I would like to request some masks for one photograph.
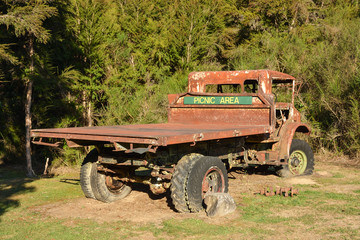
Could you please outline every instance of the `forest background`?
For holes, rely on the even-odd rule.
[[[296,106],[302,114],[304,121],[311,125],[313,130],[309,141],[315,151],[326,151],[352,157],[360,157],[360,43],[360,12],[358,1],[334,0],[271,0],[112,0],[1,0],[0,5],[0,162],[25,164],[26,142],[30,128],[48,128],[166,122],[167,94],[185,92],[188,73],[192,71],[207,71],[257,69],[270,69],[284,72],[296,77],[301,86],[300,93],[296,98]],[[34,166],[43,166],[47,156],[53,160],[53,166],[79,164],[86,150],[71,149],[65,146],[61,149],[32,146]]]

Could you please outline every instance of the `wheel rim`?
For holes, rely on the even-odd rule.
[[[106,186],[110,192],[116,193],[120,192],[125,185],[124,183],[118,180],[117,180],[110,176],[106,176],[105,181]]]
[[[206,173],[204,176],[202,183],[202,198],[204,198],[206,194],[210,192],[213,193],[220,192],[224,192],[225,185],[224,182],[225,182],[224,177],[221,170],[219,168],[215,167],[211,167]]]
[[[303,151],[297,150],[291,153],[288,165],[290,172],[295,175],[299,175],[304,173],[307,165],[307,158],[306,154]]]

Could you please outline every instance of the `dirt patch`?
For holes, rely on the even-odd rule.
[[[257,172],[249,174],[244,174],[241,172],[234,171],[229,173],[229,192],[236,201],[240,199],[243,193],[254,193],[259,191],[267,187],[290,187],[285,181],[285,179],[280,178],[271,172]]]
[[[121,200],[111,203],[105,203],[95,200],[83,197],[79,198],[36,207],[33,210],[47,216],[63,219],[91,219],[100,222],[128,221],[134,223],[148,223],[159,224],[165,220],[174,219],[199,218],[209,223],[222,225],[235,219],[241,215],[241,211],[236,211],[233,213],[222,217],[210,218],[206,216],[205,212],[196,213],[196,214],[179,213],[175,212],[170,200],[168,194],[157,196],[153,195],[147,185],[135,184],[133,190],[129,196]],[[282,179],[271,173],[262,175],[254,174],[246,174],[237,171],[229,173],[229,191],[237,204],[241,206],[243,193],[254,193],[265,186],[272,187],[280,186],[281,187],[289,187],[291,184],[287,182],[287,179]],[[72,222],[67,222],[67,224],[72,224]]]
[[[36,207],[33,210],[47,216],[64,219],[90,219],[101,222],[128,221],[134,223],[142,224],[146,223],[159,224],[166,220],[175,219],[197,218],[209,223],[222,225],[239,218],[242,213],[240,207],[234,213],[218,218],[208,218],[204,211],[196,214],[182,214],[175,212],[168,194],[157,196],[153,195],[147,185],[136,184],[131,194],[124,199],[111,203],[105,203],[83,197],[79,198]],[[333,172],[336,172],[337,167],[332,165],[324,167],[327,171],[316,171],[313,176],[288,178],[280,178],[272,172],[253,172],[233,171],[229,173],[229,192],[234,199],[238,206],[242,206],[242,201],[244,194],[253,194],[258,191],[268,187],[290,187],[296,185],[319,185],[315,180],[333,176]],[[329,192],[350,193],[356,194],[355,191],[360,189],[359,185],[353,184],[354,185],[330,185],[321,187],[328,188]],[[284,217],[291,217],[293,213],[298,216],[302,214],[307,214],[310,210],[305,208],[295,212],[280,212],[279,214]],[[318,165],[326,165],[326,163],[321,163]],[[74,222],[66,222],[70,225]]]
[[[159,223],[164,220],[173,218],[180,214],[175,213],[169,206],[166,195],[157,198],[152,196],[146,188],[148,186],[137,186],[128,197],[118,201],[110,203],[104,203],[96,200],[83,197],[81,198],[74,199],[64,202],[60,202],[46,205],[35,208],[34,210],[48,216],[59,218],[71,218],[92,219],[99,222],[120,221],[130,221],[136,223]],[[184,218],[186,214],[182,214]]]
[[[317,185],[317,184],[314,180],[309,177],[293,177],[295,178],[290,178],[285,181],[292,185],[297,185],[295,184],[302,185]]]
[[[357,194],[353,191],[357,191],[360,190],[360,185],[354,184],[344,184],[340,185],[331,185],[323,187],[323,191],[324,190],[328,192],[331,192],[345,194],[351,194],[355,195]]]
[[[324,222],[328,222],[331,226],[338,228],[348,228],[356,230],[359,229],[360,216],[345,216],[337,214],[332,214],[334,215],[326,215],[322,217]]]
[[[309,207],[295,207],[297,208],[287,209],[283,209],[276,211],[274,211],[274,215],[277,216],[287,218],[294,218],[301,217],[310,214],[312,214],[314,210]]]
[[[318,171],[314,173],[314,176],[317,177],[331,177],[334,175],[332,174],[327,171]]]
[[[65,201],[44,205],[33,208],[32,210],[46,216],[70,220],[65,222],[66,225],[71,225],[77,220],[71,220],[76,218],[83,219],[91,219],[100,222],[104,222],[129,221],[129,222],[142,224],[146,223],[159,224],[165,220],[176,219],[183,219],[196,217],[212,224],[223,224],[239,217],[239,211],[222,217],[212,218],[207,217],[204,211],[196,214],[184,213],[177,213],[173,207],[168,194],[164,194],[159,196],[154,196],[146,185],[137,184],[133,186],[133,190],[129,196],[121,200],[111,203],[104,203],[96,200],[83,197]],[[238,178],[230,180],[230,188],[233,189],[240,185],[241,178],[239,173],[237,177]]]

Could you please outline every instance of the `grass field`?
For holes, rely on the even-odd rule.
[[[282,179],[271,174],[259,175],[234,172],[230,174],[230,193],[234,198],[238,206],[236,212],[220,218],[207,218],[204,212],[195,214],[179,214],[170,209],[166,203],[166,198],[155,198],[149,195],[146,189],[135,189],[128,198],[108,204],[84,198],[79,185],[79,174],[73,172],[50,178],[27,179],[21,171],[8,167],[0,167],[0,239],[159,239],[346,239],[360,239],[360,166],[355,164],[350,165],[335,163],[327,163],[323,160],[317,163],[314,176],[303,178]],[[299,189],[299,195],[292,197],[254,195],[254,192],[265,186],[291,186]]]

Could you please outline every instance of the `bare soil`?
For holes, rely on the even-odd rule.
[[[242,211],[237,211],[226,216],[214,218],[208,218],[204,212],[193,214],[180,214],[175,211],[170,199],[169,194],[153,195],[148,186],[140,184],[133,184],[133,190],[129,196],[124,199],[111,203],[105,203],[95,200],[82,197],[70,200],[40,206],[32,209],[46,216],[63,219],[91,219],[100,222],[126,221],[134,223],[142,224],[146,223],[159,224],[165,220],[173,219],[198,218],[213,224],[226,224],[226,222],[239,217]],[[228,174],[229,178],[229,192],[232,196],[237,204],[242,206],[242,193],[254,194],[264,188],[289,187],[296,185],[311,185],[323,187],[320,183],[321,178],[328,178],[334,176],[339,168],[358,168],[359,159],[352,161],[340,161],[335,163],[328,158],[317,156],[316,170],[312,176],[288,178],[281,178],[271,171],[264,171],[260,169],[252,169],[245,171],[232,171]],[[332,191],[345,193],[349,193],[360,189],[360,185],[339,185],[333,184],[327,187]],[[300,214],[298,213],[284,211],[281,214],[285,216],[289,214]],[[302,209],[302,213],[305,214],[312,209]]]
[[[40,206],[33,209],[34,211],[39,212],[46,216],[64,219],[74,219],[78,218],[83,219],[92,219],[99,222],[126,221],[134,223],[145,223],[160,224],[162,221],[172,219],[180,219],[197,217],[213,224],[223,224],[230,220],[238,217],[241,212],[237,211],[236,212],[220,218],[208,218],[204,212],[193,214],[181,214],[176,212],[173,207],[168,194],[158,195],[153,195],[148,186],[140,184],[134,184],[132,193],[127,197],[114,203],[104,203],[96,200],[83,197],[75,199]],[[232,196],[238,205],[242,205],[242,193],[249,193],[254,194],[262,189],[272,187],[289,187],[295,184],[316,184],[315,176],[284,179],[276,176],[274,172],[265,172],[254,170],[245,173],[241,171],[233,171],[229,173],[229,192]]]

